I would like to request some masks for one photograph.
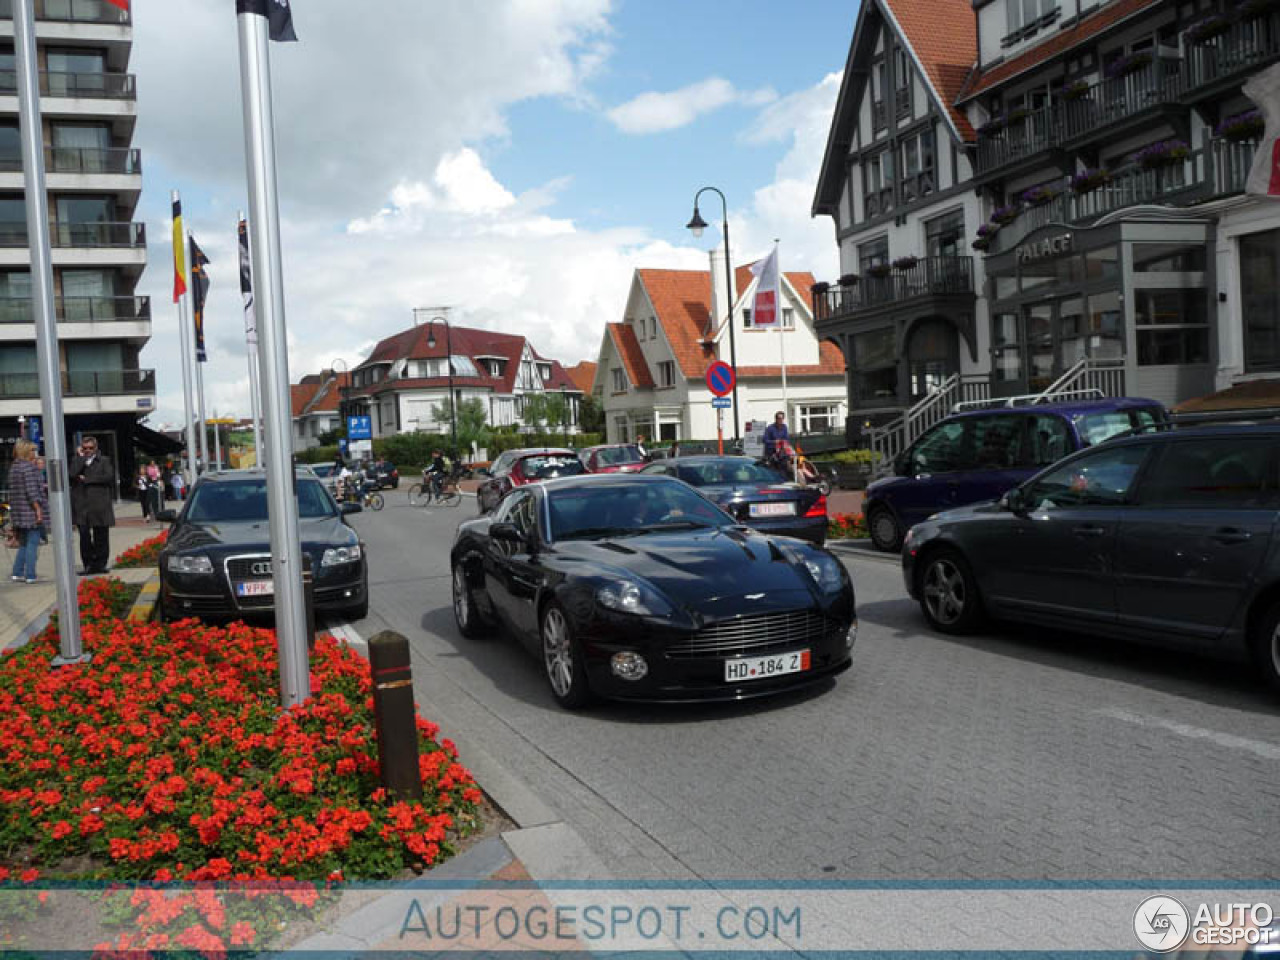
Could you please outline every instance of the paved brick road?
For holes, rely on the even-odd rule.
[[[618,876],[634,878],[1253,879],[1280,878],[1280,848],[1274,831],[1280,798],[1280,708],[1237,666],[1076,636],[1012,630],[964,641],[931,635],[903,591],[896,563],[865,554],[847,559],[858,589],[861,630],[852,671],[819,691],[762,704],[675,708],[605,705],[579,716],[554,707],[536,662],[505,637],[466,642],[455,631],[449,606],[447,554],[455,524],[475,510],[471,499],[455,510],[415,511],[394,493],[385,512],[352,518],[370,544],[374,614],[357,626],[366,635],[388,625],[411,636],[419,700],[467,752],[483,751],[528,783],[557,814],[574,825]]]

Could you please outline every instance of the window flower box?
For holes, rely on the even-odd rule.
[[[877,279],[884,279],[889,277],[892,272],[892,267],[886,263],[878,263],[867,267],[866,272],[868,276]]]
[[[972,248],[980,252],[985,252],[989,250],[994,240],[994,234],[984,236],[980,235],[971,244]]]
[[[826,282],[817,282],[810,286],[810,290],[811,294],[818,296],[825,294],[830,288],[830,284]]]
[[[1192,24],[1182,35],[1189,44],[1202,44],[1227,32],[1230,28],[1231,22],[1224,16],[1212,14]]]
[[[1085,195],[1107,184],[1111,178],[1109,173],[1105,170],[1097,168],[1089,168],[1071,177],[1070,186],[1073,192],[1078,195]]]
[[[1029,189],[1021,194],[1020,199],[1022,203],[1029,207],[1036,207],[1044,205],[1057,198],[1062,191],[1058,188],[1047,184],[1043,184]]]
[[[1263,135],[1265,128],[1265,123],[1260,112],[1256,110],[1251,110],[1225,118],[1215,129],[1215,135],[1235,142],[1250,141],[1256,141]]]
[[[1145,51],[1140,51],[1129,55],[1116,58],[1106,69],[1105,74],[1108,79],[1118,79],[1137,72],[1151,65],[1153,61],[1152,53]]]
[[[1059,100],[1069,102],[1075,102],[1085,99],[1090,91],[1090,84],[1081,78],[1067,83],[1065,83],[1054,92]]]
[[[1132,160],[1145,170],[1154,170],[1164,168],[1183,161],[1190,155],[1190,149],[1187,143],[1179,140],[1171,139],[1150,144],[1132,155]]]
[[[857,286],[860,278],[855,274],[845,274],[840,277],[838,281],[838,287],[847,288]]]
[[[980,135],[989,136],[999,133],[1006,127],[1006,120],[1004,116],[998,114],[993,116],[986,122],[978,127],[977,131]]]
[[[1016,219],[1020,212],[1020,206],[1018,202],[995,208],[990,218],[992,223],[1001,226],[1009,223]]]
[[[902,271],[907,271],[916,267],[919,262],[919,257],[908,255],[896,259],[892,262],[892,266],[895,270]]]

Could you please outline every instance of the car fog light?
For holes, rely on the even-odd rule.
[[[858,628],[858,623],[855,619],[850,625],[846,637],[846,648],[851,650],[856,639]]]
[[[640,654],[630,651],[615,653],[611,659],[611,667],[614,675],[626,680],[639,680],[647,675],[648,669],[646,661]]]

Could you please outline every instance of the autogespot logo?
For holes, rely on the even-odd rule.
[[[1148,897],[1139,905],[1134,916],[1134,931],[1144,948],[1159,953],[1169,952],[1180,947],[1188,935],[1190,918],[1186,908],[1176,899],[1162,895]]]

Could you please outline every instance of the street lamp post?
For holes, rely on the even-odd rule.
[[[727,215],[727,202],[723,193],[716,187],[708,186],[700,189],[695,195],[693,215],[687,226],[695,238],[700,237],[707,224],[700,216],[698,200],[703,193],[709,191],[716,193],[721,198],[723,214],[723,230],[725,269],[727,322],[729,331],[730,363],[736,375],[736,353],[733,317],[733,292],[732,281],[733,277],[729,243],[729,231]],[[737,379],[735,378],[732,394],[732,411],[735,441],[741,441],[741,426],[739,415]]]
[[[421,325],[425,322],[428,326],[428,348],[434,348],[436,344],[434,332],[434,325],[437,321],[443,324],[446,332],[446,367],[448,383],[448,393],[451,428],[451,440],[452,454],[454,458],[460,457],[457,438],[457,416],[452,365],[451,326],[445,316],[436,316],[425,320],[415,319],[415,325]]]
[[[569,412],[569,406],[567,398],[567,388],[562,386],[561,390],[562,400],[562,419],[564,438],[566,447],[568,446]]]
[[[342,377],[350,372],[345,360],[340,357],[332,361],[331,366],[339,392],[339,433],[347,427],[348,408],[348,388]],[[338,369],[341,364],[341,370]]]

